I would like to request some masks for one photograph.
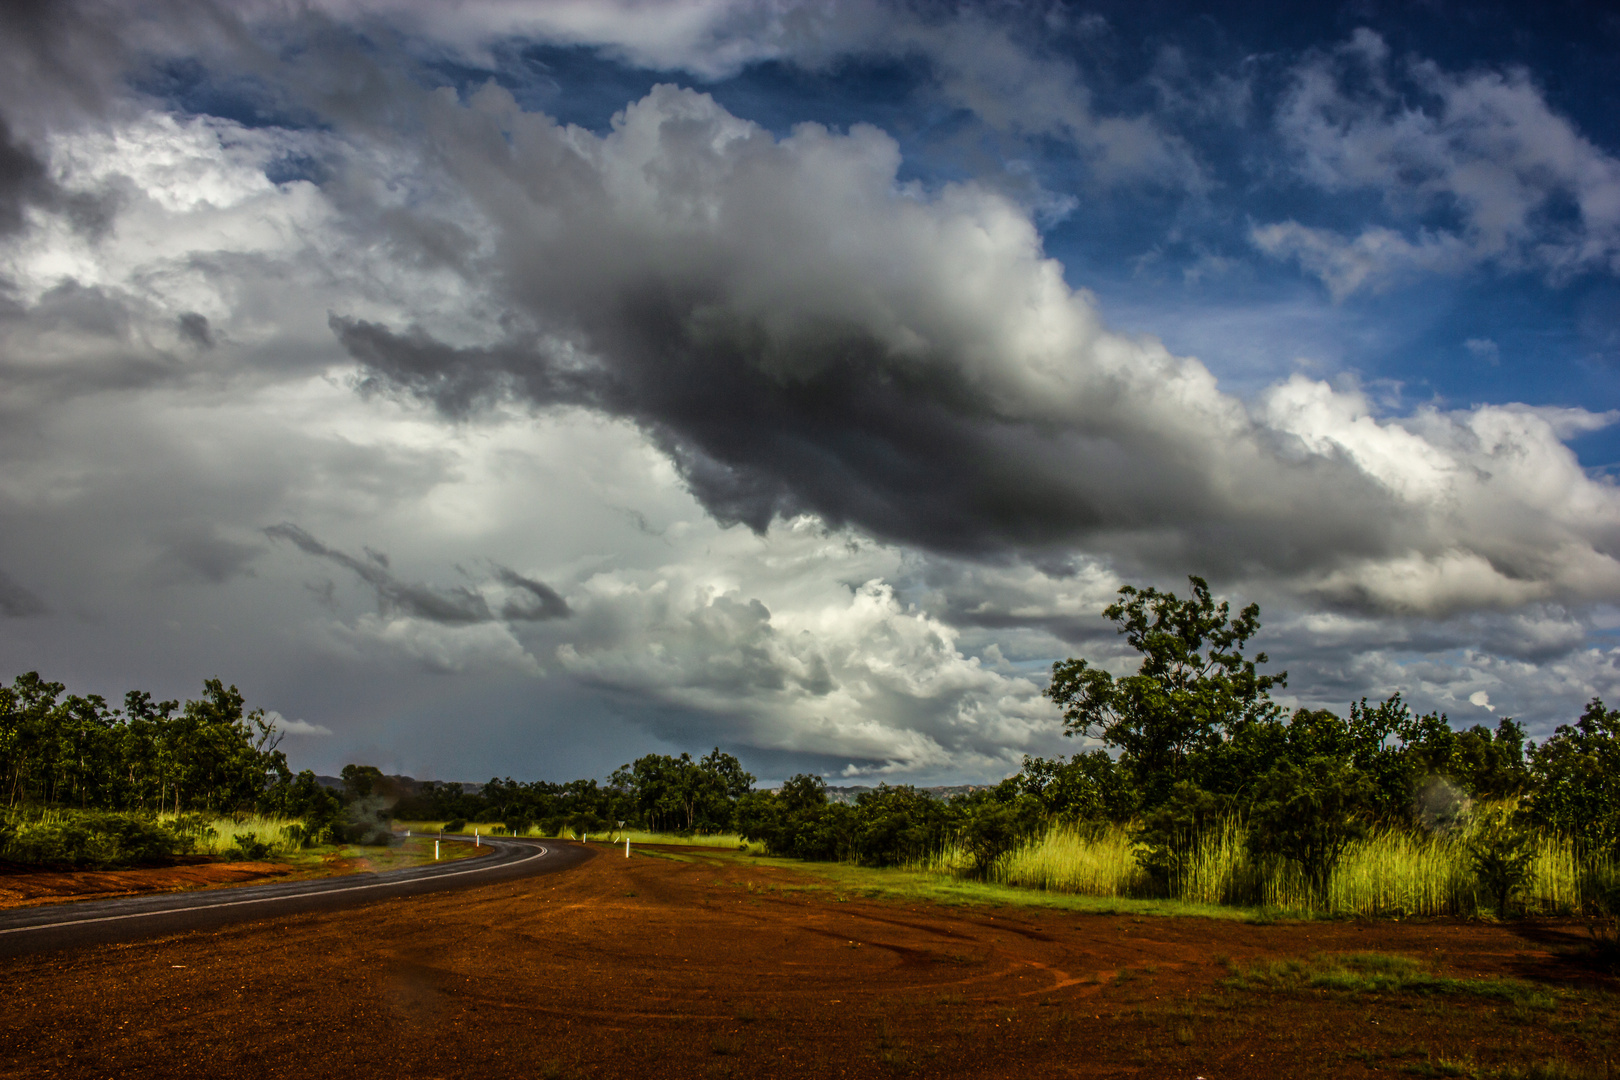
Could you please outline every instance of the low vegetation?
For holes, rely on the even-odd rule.
[[[996,785],[944,800],[910,786],[881,785],[848,803],[831,800],[821,777],[801,774],[765,792],[730,754],[644,755],[599,781],[527,782],[493,778],[478,788],[389,777],[373,766],[346,765],[339,794],[288,768],[271,725],[216,680],[184,707],[132,691],[121,710],[28,674],[0,693],[0,774],[11,790],[2,857],[28,859],[49,848],[71,863],[136,857],[161,848],[265,853],[322,840],[385,842],[392,818],[436,830],[752,848],[795,859],[917,870],[959,879],[1096,898],[1371,916],[1582,914],[1610,938],[1620,914],[1620,714],[1597,700],[1538,746],[1512,718],[1459,731],[1441,714],[1414,715],[1398,693],[1382,703],[1352,702],[1343,717],[1326,709],[1285,712],[1270,697],[1288,678],[1245,650],[1261,625],[1256,604],[1234,612],[1194,576],[1189,597],[1127,586],[1104,612],[1142,659],[1135,672],[1119,675],[1076,658],[1056,663],[1047,694],[1062,710],[1065,731],[1103,746],[1065,759],[1025,758],[1021,771]],[[135,814],[126,824],[96,814]]]
[[[1611,927],[1620,908],[1620,716],[1595,699],[1574,725],[1563,726],[1538,747],[1513,720],[1457,732],[1443,714],[1414,715],[1397,694],[1381,704],[1352,703],[1345,718],[1326,710],[1285,713],[1269,699],[1287,674],[1262,674],[1266,655],[1243,655],[1260,622],[1255,604],[1234,615],[1195,577],[1190,598],[1127,586],[1105,613],[1143,658],[1137,672],[1120,677],[1078,659],[1057,663],[1047,693],[1064,711],[1066,733],[1098,739],[1106,748],[1058,760],[1026,758],[1021,772],[996,786],[945,802],[905,787],[879,787],[848,806],[829,803],[819,777],[796,776],[775,793],[750,793],[737,802],[738,831],[779,854],[919,869],[1058,892],[1374,916],[1581,913]]]

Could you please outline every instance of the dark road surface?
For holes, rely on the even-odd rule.
[[[569,869],[595,856],[585,846],[558,842],[484,838],[483,844],[496,849],[490,855],[380,873],[357,874],[324,879],[61,904],[0,912],[0,957],[124,941],[287,914],[355,906],[379,900],[492,883]]]

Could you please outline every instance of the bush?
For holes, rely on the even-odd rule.
[[[960,843],[970,856],[972,876],[982,880],[988,878],[992,869],[1001,858],[1021,845],[1038,832],[1043,824],[1040,804],[1033,796],[1024,795],[1011,802],[988,801],[974,808],[961,829]]]
[[[262,861],[271,857],[276,852],[273,845],[260,839],[253,833],[233,834],[233,846],[226,856],[235,861]]]
[[[1367,834],[1366,817],[1372,798],[1369,783],[1348,764],[1319,755],[1300,763],[1283,762],[1262,777],[1250,813],[1249,849],[1256,855],[1278,855],[1297,863],[1315,900],[1326,899],[1330,877],[1349,845]]]
[[[442,827],[442,832],[453,833],[458,833],[464,830],[468,823],[464,818],[455,818],[444,823]]]
[[[1199,837],[1230,812],[1229,802],[1186,781],[1181,781],[1172,786],[1163,803],[1142,815],[1131,832],[1138,863],[1164,895],[1176,896]]]
[[[188,852],[196,846],[195,833],[188,835],[185,831],[133,813],[74,810],[27,810],[8,813],[0,837],[0,859],[28,865],[107,868],[148,863]]]
[[[1493,900],[1498,917],[1507,918],[1514,894],[1522,890],[1531,878],[1537,845],[1532,835],[1516,827],[1506,814],[1498,809],[1485,816],[1477,827],[1474,837],[1469,844],[1469,854],[1481,890]]]

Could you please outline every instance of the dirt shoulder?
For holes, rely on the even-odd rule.
[[[253,1077],[272,1075],[551,1077],[1264,1077],[1412,1075],[1604,1075],[1605,1059],[1617,1057],[1620,1001],[1613,978],[1581,965],[1579,927],[1387,923],[1258,924],[1196,918],[1153,918],[1013,907],[957,906],[863,896],[833,878],[735,859],[602,855],[569,873],[11,962],[0,985],[0,1075],[27,1077],[74,1075]],[[1322,986],[1240,973],[1277,972],[1313,956],[1370,953],[1399,958],[1428,974],[1422,986]]]
[[[274,881],[295,881],[402,868],[434,861],[431,839],[416,838],[387,850],[350,848],[317,849],[278,861],[223,862],[207,856],[186,857],[170,865],[116,870],[57,870],[0,864],[0,910],[22,907],[144,894],[219,888]],[[479,852],[459,843],[444,845],[441,854],[446,858],[475,857]]]

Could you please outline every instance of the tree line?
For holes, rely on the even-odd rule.
[[[744,770],[738,759],[717,749],[695,761],[688,752],[675,756],[650,754],[617,768],[605,785],[592,778],[560,783],[492,778],[477,791],[467,791],[458,783],[423,782],[405,786],[400,778],[385,777],[375,767],[346,767],[346,783],[352,769],[364,769],[375,776],[374,787],[394,799],[393,812],[400,819],[457,822],[478,821],[497,822],[517,834],[536,827],[550,836],[565,831],[600,834],[627,824],[655,832],[715,834],[734,829],[737,802],[754,788],[755,777]]]
[[[337,819],[341,803],[318,783],[312,770],[294,775],[279,745],[282,736],[260,710],[246,711],[243,694],[215,678],[206,681],[199,699],[155,701],[146,691],[129,691],[121,707],[111,707],[101,695],[68,694],[65,685],[29,672],[15,678],[10,687],[0,686],[0,771],[8,807],[45,806],[85,810],[175,814],[256,812],[308,819],[325,828]]]
[[[797,774],[776,790],[760,790],[736,758],[717,749],[702,757],[648,754],[597,780],[519,782],[493,778],[480,788],[386,777],[374,766],[348,765],[340,796],[326,791],[308,770],[293,776],[261,711],[246,712],[238,690],[209,679],[201,698],[182,704],[131,691],[120,710],[29,673],[0,691],[0,767],[10,805],[32,803],[134,811],[251,810],[303,818],[312,837],[352,829],[380,838],[382,813],[411,820],[500,822],[512,832],[606,832],[623,824],[660,832],[740,834],[780,855],[887,866],[928,857],[948,844],[961,845],[980,874],[1014,846],[1055,824],[1128,826],[1142,867],[1170,893],[1200,835],[1215,823],[1240,821],[1253,856],[1291,861],[1319,891],[1350,844],[1373,828],[1438,829],[1457,824],[1474,808],[1489,807],[1494,826],[1482,833],[1478,858],[1499,884],[1525,872],[1531,834],[1552,833],[1573,839],[1582,858],[1620,858],[1620,714],[1594,698],[1580,717],[1537,746],[1514,719],[1458,731],[1442,713],[1414,714],[1398,694],[1380,703],[1353,702],[1343,716],[1327,710],[1284,711],[1270,696],[1288,680],[1247,649],[1260,627],[1259,608],[1216,603],[1205,580],[1192,576],[1189,596],[1126,586],[1104,613],[1141,659],[1134,671],[1119,676],[1079,658],[1057,662],[1046,694],[1062,711],[1065,734],[1094,739],[1102,748],[1054,759],[1025,757],[1021,771],[997,785],[944,800],[910,786],[881,785],[847,804],[830,801],[820,776]]]

